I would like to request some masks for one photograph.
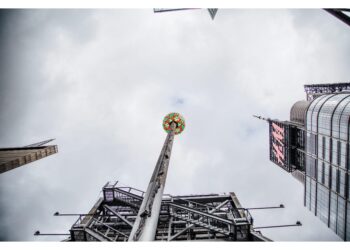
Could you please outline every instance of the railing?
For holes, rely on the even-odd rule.
[[[240,225],[248,224],[251,225],[253,224],[253,218],[250,213],[248,209],[243,208],[239,208],[239,210],[242,215],[243,212],[243,216],[238,218],[236,217],[235,216],[235,215],[232,209],[231,211],[232,215],[233,215],[235,224]]]
[[[130,193],[143,197],[145,193],[144,191],[134,188],[130,187],[117,187],[117,188]]]
[[[84,223],[82,223],[84,218],[87,216],[85,215],[79,215],[78,218],[73,225],[72,228],[79,227],[81,227],[88,224],[90,221],[90,220],[86,223],[82,224]]]
[[[104,223],[103,218],[102,220],[98,220],[94,218],[92,218],[92,223],[90,223],[89,228],[94,231],[101,235],[102,237],[106,238],[111,241],[115,241],[117,240],[119,236],[123,236],[125,241],[126,240],[127,240],[129,236],[118,230]],[[100,230],[98,227],[99,225],[101,228]]]
[[[107,183],[103,188],[104,200],[108,202],[112,201],[116,199],[136,208],[139,208],[141,204],[143,199],[144,193],[143,191],[133,188],[129,187],[116,187],[116,182],[115,184],[111,184]]]

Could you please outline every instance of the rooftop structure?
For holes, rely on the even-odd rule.
[[[20,147],[4,148],[0,148],[0,174],[14,169],[29,163],[43,158],[53,154],[57,153],[57,145],[49,145],[43,146],[54,139],[50,139],[45,141],[36,143],[26,146]]]
[[[162,198],[158,220],[157,219],[155,234],[151,240],[161,241],[202,240],[237,241],[271,241],[259,232],[253,229],[253,219],[248,209],[242,207],[235,193],[232,192],[227,194],[215,194],[197,195],[175,196],[164,194]],[[66,241],[130,241],[130,237],[133,237],[132,232],[141,209],[147,194],[140,190],[130,187],[118,186],[118,181],[114,183],[107,183],[103,188],[103,197],[100,197],[88,214],[81,214],[70,230],[70,236]]]

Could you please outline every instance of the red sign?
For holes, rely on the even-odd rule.
[[[285,147],[284,142],[285,132],[284,127],[281,126],[273,122],[271,124],[271,137],[272,135],[271,142],[271,150],[277,163],[283,166],[284,166],[285,160],[284,153]]]

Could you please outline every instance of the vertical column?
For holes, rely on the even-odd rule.
[[[164,188],[171,154],[171,151],[177,124],[173,121],[170,125],[171,129],[167,136],[150,181],[142,203],[133,227],[131,233],[129,237],[129,241],[154,241],[158,222]]]

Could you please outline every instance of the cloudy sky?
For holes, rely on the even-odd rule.
[[[300,227],[261,230],[265,235],[276,241],[339,241],[339,237],[303,206],[303,185],[268,160],[268,127],[265,122],[252,118],[253,114],[284,120],[289,119],[289,110],[293,103],[304,98],[303,84],[345,82],[350,80],[350,28],[324,11],[317,9],[280,9],[268,10],[220,9],[212,22],[206,9],[156,14],[151,9],[113,10],[32,10],[0,11],[0,52],[0,147],[22,146],[54,137],[60,153],[0,175],[0,239],[14,241],[61,240],[56,237],[33,237],[35,229],[45,233],[66,233],[76,218],[52,216],[55,211],[66,213],[85,213],[90,209],[100,194],[102,186],[108,181],[118,180],[123,184],[142,189],[146,188],[166,135],[162,128],[162,118],[170,112],[179,112],[185,117],[187,125],[184,132],[175,139],[165,192],[173,194],[195,194],[235,192],[244,207],[267,206],[285,204],[286,209],[252,211],[256,226],[290,224],[300,220],[304,225]]]

